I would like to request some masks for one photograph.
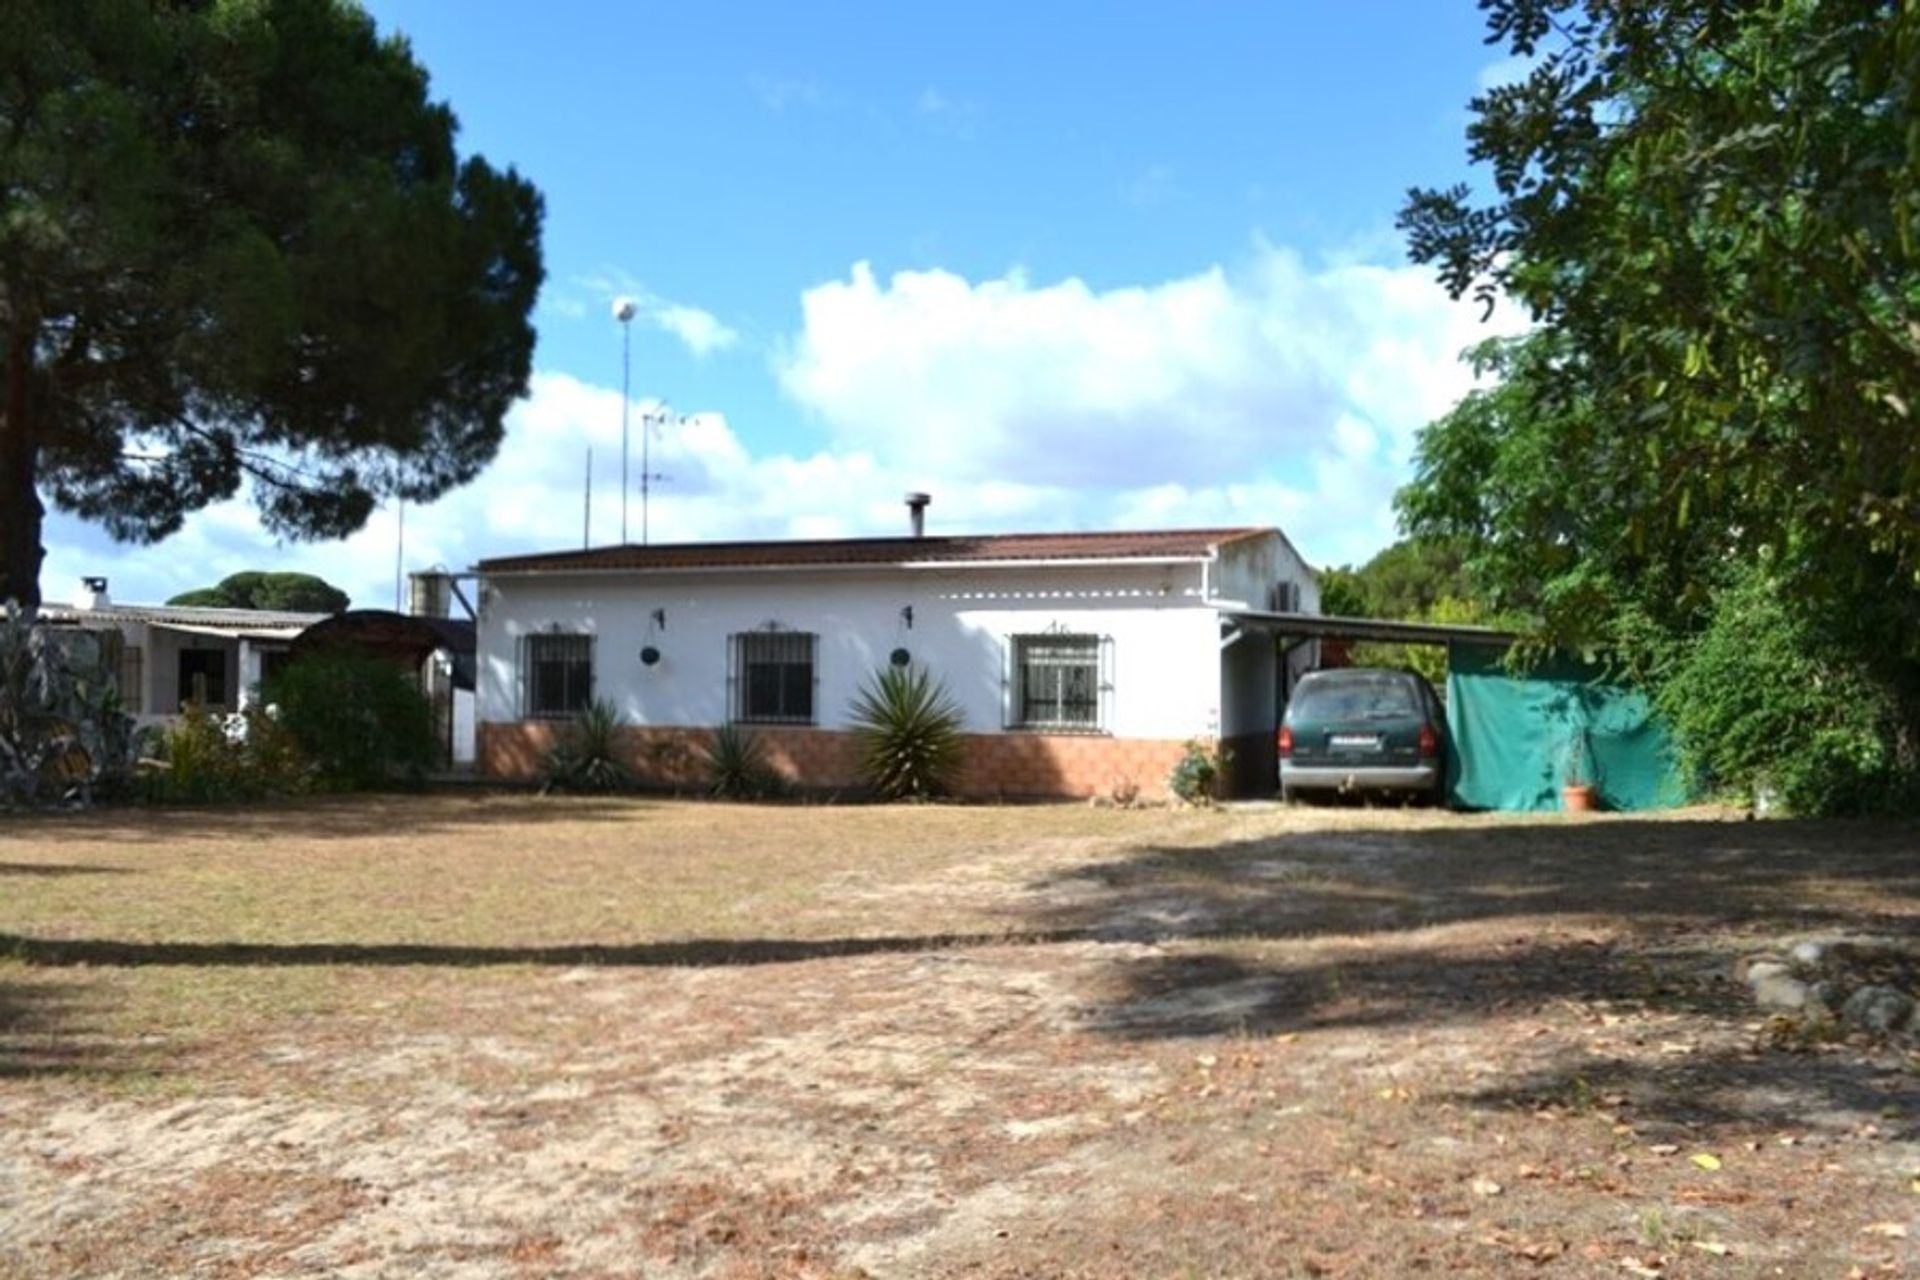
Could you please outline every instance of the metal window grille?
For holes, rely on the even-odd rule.
[[[734,634],[730,639],[730,681],[732,685],[732,719],[743,722],[810,724],[815,722],[816,636],[811,633],[769,631]]]
[[[1091,635],[1014,636],[1013,700],[1018,727],[1065,728],[1083,730],[1100,728],[1102,720],[1101,638]]]
[[[593,637],[579,634],[538,634],[522,638],[523,701],[526,719],[567,718],[585,711],[593,697]]]
[[[121,651],[116,678],[116,686],[123,710],[129,714],[138,715],[144,713],[145,672],[143,647],[138,645],[125,645]]]

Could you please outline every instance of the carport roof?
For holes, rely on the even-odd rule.
[[[1462,643],[1506,648],[1520,640],[1515,633],[1488,627],[1285,612],[1276,612],[1221,608],[1221,619],[1242,630],[1301,639],[1342,639],[1421,644],[1443,644]]]

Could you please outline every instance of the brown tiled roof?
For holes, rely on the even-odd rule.
[[[1261,527],[1092,533],[1050,533],[911,538],[907,537],[795,541],[730,542],[628,545],[488,559],[476,566],[481,573],[502,574],[545,572],[647,571],[704,569],[959,564],[1002,561],[1204,559],[1222,544],[1271,532]]]

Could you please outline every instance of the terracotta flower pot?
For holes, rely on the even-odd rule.
[[[1598,811],[1599,805],[1597,789],[1593,785],[1581,784],[1571,784],[1563,786],[1561,794],[1564,811],[1572,813],[1589,813]]]

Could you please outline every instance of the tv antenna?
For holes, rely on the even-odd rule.
[[[675,413],[662,401],[654,409],[643,412],[642,457],[640,480],[642,503],[642,544],[647,545],[650,540],[650,493],[653,482],[667,482],[672,478],[665,474],[651,472],[650,466],[650,440],[654,427],[664,428],[668,425],[685,426],[690,420],[688,416]]]

